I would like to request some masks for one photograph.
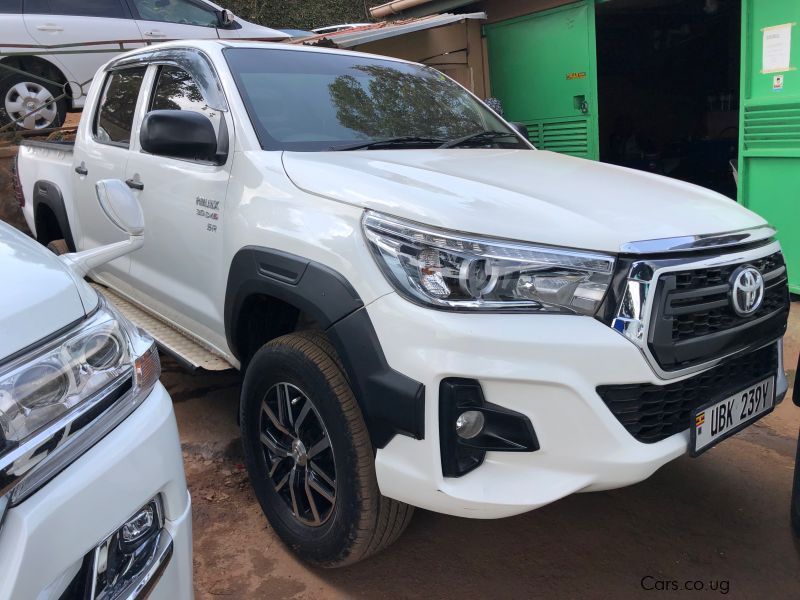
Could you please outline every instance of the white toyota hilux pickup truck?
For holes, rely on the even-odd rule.
[[[4,285],[0,300],[0,565],[0,599],[136,599],[148,597],[173,600],[192,598],[191,507],[171,399],[159,381],[160,363],[154,340],[129,322],[83,279],[88,270],[142,246],[143,218],[135,199],[121,181],[98,182],[102,208],[92,196],[81,200],[95,203],[129,236],[129,240],[57,257],[14,228],[0,222],[0,276]]]
[[[408,523],[414,506],[462,517],[497,518],[534,509],[572,493],[611,489],[643,480],[673,458],[704,451],[769,412],[786,394],[781,345],[789,309],[786,269],[774,229],[756,215],[718,194],[674,180],[540,150],[456,82],[425,66],[364,54],[294,46],[206,41],[168,44],[128,53],[107,64],[95,81],[73,146],[26,143],[18,157],[25,216],[41,243],[73,250],[105,244],[113,232],[85,193],[97,179],[118,178],[137,191],[150,232],[146,247],[91,273],[92,277],[158,324],[167,324],[225,364],[243,370],[240,422],[249,474],[260,504],[276,532],[303,558],[328,567],[352,563],[390,544]]]

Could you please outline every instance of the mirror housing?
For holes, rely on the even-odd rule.
[[[223,9],[217,12],[217,16],[218,24],[220,28],[230,28],[234,24],[235,18],[234,14],[229,10],[227,9]]]
[[[509,122],[509,125],[520,135],[527,141],[530,141],[529,132],[527,126],[523,123],[519,122]]]
[[[204,115],[197,112],[180,110],[155,110],[148,113],[143,120],[140,132],[140,143],[143,150],[151,154],[168,157],[217,162],[217,136],[211,121]]]
[[[129,187],[121,181],[116,179],[109,179],[96,182],[96,192],[101,208],[112,223],[130,236],[142,236],[144,231],[144,218],[141,206]]]
[[[104,264],[127,254],[142,247],[144,243],[143,237],[145,226],[143,213],[138,200],[126,184],[117,179],[99,180],[95,186],[98,201],[103,211],[112,223],[122,231],[128,234],[128,240],[100,246],[80,252],[64,254],[59,257],[79,278],[84,278],[92,270]]]

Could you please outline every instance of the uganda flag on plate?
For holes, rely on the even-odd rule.
[[[697,434],[702,432],[702,425],[704,424],[705,420],[705,412],[700,412],[702,413],[697,414],[695,419],[696,423]]]

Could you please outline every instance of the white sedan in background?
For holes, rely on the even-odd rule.
[[[243,39],[265,41],[285,40],[291,37],[283,32],[254,24],[237,17],[227,10],[206,0],[1,0],[0,5],[0,52],[9,56],[0,56],[0,126],[15,119],[23,129],[40,129],[62,125],[67,111],[82,108],[90,82],[98,68],[116,54],[151,43],[182,39]],[[37,46],[41,54],[22,56],[27,52],[36,52]],[[60,46],[49,50],[42,47]]]
[[[82,279],[88,270],[142,246],[143,221],[137,203],[121,182],[99,182],[106,201],[103,205],[112,222],[129,234],[130,240],[58,257],[15,229],[0,221],[0,275],[5,286],[0,298],[0,552],[0,599],[73,598],[114,600],[144,598],[183,599],[192,597],[191,504],[185,481],[177,428],[170,397],[158,380],[161,368],[154,340],[132,325]]]

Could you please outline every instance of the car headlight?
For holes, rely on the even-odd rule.
[[[368,211],[363,218],[363,229],[377,263],[397,291],[414,302],[437,308],[454,310],[538,312],[594,315],[600,306],[612,280],[615,258],[608,255],[472,236],[421,225]]]
[[[86,441],[97,442],[97,435],[86,435],[91,430],[99,431],[94,421],[103,421],[107,426],[124,418],[120,405],[131,411],[152,388],[160,375],[160,364],[153,340],[130,323],[101,297],[99,306],[93,315],[71,330],[0,367],[0,496],[12,489],[12,504],[31,493],[66,465],[52,460],[58,456],[76,458]]]

